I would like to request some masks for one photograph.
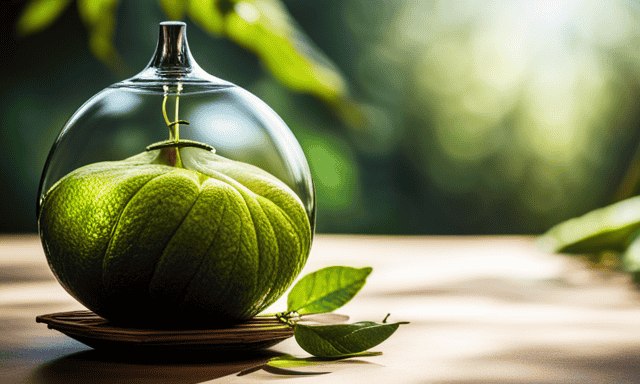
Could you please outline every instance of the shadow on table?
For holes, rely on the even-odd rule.
[[[520,279],[511,279],[492,277],[473,277],[454,282],[443,286],[427,287],[416,287],[408,289],[387,292],[382,295],[389,297],[447,297],[488,298],[505,302],[532,303],[544,303],[577,306],[583,305],[591,308],[595,306],[605,308],[621,308],[635,305],[640,299],[640,292],[634,289],[627,276],[620,274],[608,279],[594,272],[593,275],[598,277],[587,283],[578,284],[564,278],[530,280]],[[610,293],[612,300],[594,300],[594,294]]]
[[[45,363],[32,372],[29,378],[28,383],[44,383],[51,384],[72,382],[80,384],[89,383],[197,383],[233,374],[264,363],[271,358],[282,354],[272,351],[259,351],[240,354],[219,353],[215,354],[209,353],[186,354],[181,352],[178,356],[157,355],[153,356],[133,356],[124,354],[116,355],[95,350],[91,350],[76,353]]]
[[[464,377],[450,381],[440,381],[435,384],[533,384],[600,383],[633,384],[640,383],[640,345],[636,348],[631,348],[600,354],[594,354],[598,349],[589,351],[588,355],[579,355],[572,351],[548,348],[526,349],[489,357],[473,359],[473,363],[483,367],[482,372],[478,372],[477,377]]]

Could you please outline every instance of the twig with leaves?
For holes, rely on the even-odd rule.
[[[287,311],[275,314],[276,318],[294,328],[294,337],[300,347],[315,357],[309,358],[300,358],[288,355],[276,357],[261,365],[239,372],[238,377],[260,370],[275,374],[286,375],[310,375],[325,374],[330,372],[301,372],[289,368],[320,365],[355,357],[381,356],[382,352],[371,352],[367,350],[376,346],[391,336],[400,326],[409,322],[386,323],[391,314],[387,314],[381,323],[366,321],[352,324],[308,325],[303,324],[305,317],[332,312],[348,303],[360,290],[366,282],[367,277],[373,270],[369,267],[359,269],[345,266],[334,266],[322,269],[305,276],[292,288],[287,298]]]
[[[294,328],[294,336],[300,347],[309,353],[317,357],[328,358],[341,358],[368,355],[367,350],[381,343],[393,334],[401,324],[408,324],[407,322],[387,323],[388,314],[381,323],[367,321],[350,324],[320,325],[303,325],[300,320],[306,315],[332,312],[346,304],[360,291],[372,269],[368,267],[360,269],[342,266],[335,266],[322,269],[305,276],[293,287],[287,298],[287,312],[277,313],[275,317]]]

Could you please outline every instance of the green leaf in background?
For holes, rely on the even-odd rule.
[[[616,251],[621,252],[625,250],[640,227],[640,196],[638,196],[592,211],[580,217],[568,220],[553,227],[540,238],[539,243],[544,249],[557,252],[574,253],[595,253],[603,251]]]
[[[27,35],[36,33],[47,28],[67,9],[72,0],[31,0],[24,8],[17,22],[17,30],[20,35]]]
[[[80,17],[87,29],[89,37],[89,47],[94,56],[100,60],[116,72],[125,72],[123,62],[116,50],[113,41],[116,22],[116,11],[120,0],[77,0],[77,6]],[[18,33],[25,35],[34,33],[46,29],[60,16],[73,0],[31,0],[25,7],[17,22]]]
[[[634,240],[630,244],[621,256],[622,266],[625,271],[632,272],[640,272],[640,236],[636,236]]]
[[[116,18],[116,11],[120,0],[77,0],[78,11],[81,19],[87,28],[89,36],[89,45],[90,49],[95,56],[113,70],[121,73],[124,69],[124,65],[122,60],[117,52],[113,42],[113,37],[115,32]]]
[[[341,307],[353,298],[364,285],[367,277],[371,272],[373,268],[367,267],[360,269],[350,267],[338,266],[334,266],[321,269],[305,276],[293,287],[288,296],[287,305],[288,311],[294,311],[300,314],[322,313],[329,312]]]
[[[383,342],[397,330],[400,324],[408,324],[404,322],[388,324],[366,321],[352,324],[347,324],[323,326],[308,326],[297,324],[294,327],[294,336],[299,346],[307,352],[315,356],[328,358],[352,356],[365,351]]]
[[[218,0],[190,0],[188,6],[188,15],[198,26],[215,36],[218,37],[223,33],[223,17],[222,13],[218,7]]]
[[[159,0],[159,3],[164,13],[172,20],[181,20],[186,12],[188,5],[187,1],[181,0]]]
[[[350,126],[359,129],[363,127],[364,116],[360,106],[350,98],[348,84],[344,76],[334,63],[311,41],[291,17],[283,3],[277,0],[158,0],[160,6],[169,19],[181,20],[186,14],[199,26],[216,37],[226,36],[241,46],[256,54],[276,79],[290,89],[314,95],[328,104]],[[114,72],[125,73],[126,69],[113,41],[116,22],[116,12],[119,0],[76,0],[79,14],[88,31],[90,51]],[[45,29],[57,19],[73,0],[30,0],[17,23],[18,33],[29,34]]]
[[[228,12],[225,17],[225,34],[235,42],[256,54],[274,76],[278,80],[293,90],[313,94],[331,105],[337,104],[343,99],[348,97],[348,86],[341,73],[322,51],[310,41],[291,17],[282,2],[275,0],[236,1],[232,12]]]

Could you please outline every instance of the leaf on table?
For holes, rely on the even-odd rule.
[[[27,35],[39,32],[50,26],[55,20],[59,18],[68,7],[72,0],[31,0],[25,7],[18,19],[16,27],[19,34],[23,35]]]
[[[288,296],[287,305],[288,311],[294,311],[300,314],[323,313],[330,312],[341,307],[351,300],[365,284],[367,276],[371,273],[372,268],[368,267],[359,269],[350,267],[338,266],[334,266],[321,269],[305,276],[293,287]]]
[[[301,358],[290,355],[284,355],[272,358],[266,364],[273,367],[284,368],[290,368],[312,366],[325,365],[348,359],[355,357],[369,357],[382,355],[382,352],[363,352],[346,356],[340,356],[333,358],[323,358],[317,357],[305,358]]]
[[[270,359],[267,363],[247,369],[239,373],[238,376],[242,376],[262,369],[270,373],[284,375],[313,375],[331,373],[326,371],[302,371],[291,369],[292,368],[311,367],[334,368],[339,364],[373,364],[363,360],[351,360],[355,357],[369,357],[382,355],[382,352],[363,352],[357,354],[328,358],[313,357],[309,358],[301,358],[286,354]]]
[[[268,364],[264,364],[244,370],[238,373],[237,376],[242,376],[261,370],[274,374],[289,376],[304,376],[324,374],[331,373],[329,372],[304,372],[283,368],[275,367]]]
[[[308,326],[297,324],[294,327],[294,336],[299,346],[307,352],[315,356],[331,358],[336,357],[351,357],[363,352],[383,342],[397,330],[400,324],[408,324],[404,322],[384,324],[368,321],[351,324],[334,325],[324,326]]]
[[[604,251],[616,251],[621,252],[625,250],[640,227],[640,196],[638,196],[592,211],[580,217],[563,222],[553,227],[539,239],[539,245],[548,251],[571,253],[594,253]]]

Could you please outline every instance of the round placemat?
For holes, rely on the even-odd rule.
[[[267,348],[293,336],[293,328],[277,319],[272,315],[258,315],[244,322],[227,328],[217,329],[171,330],[146,329],[118,327],[89,310],[47,314],[36,317],[36,322],[48,324],[48,328],[56,330],[95,349],[105,349],[129,347],[135,350],[183,350],[244,351],[257,350]]]

